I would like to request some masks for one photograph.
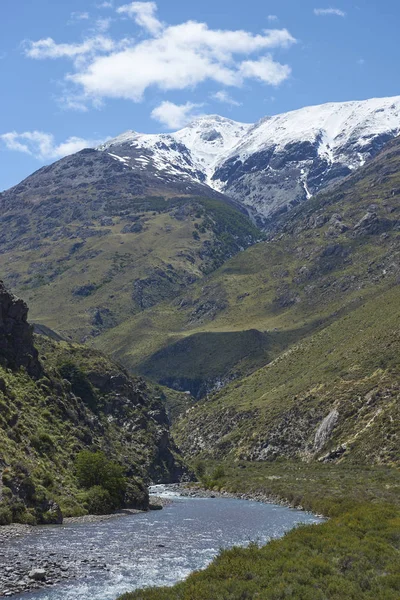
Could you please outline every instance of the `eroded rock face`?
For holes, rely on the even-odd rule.
[[[314,444],[314,450],[318,451],[322,449],[328,440],[339,418],[339,414],[337,410],[333,409],[325,418],[320,425],[317,430],[315,435]]]
[[[27,323],[28,308],[26,304],[23,300],[17,298],[8,292],[1,280],[0,283],[0,361],[6,366],[12,369],[16,369],[20,367],[25,367],[27,371],[31,376],[38,377],[41,372],[41,368],[38,358],[38,353],[33,344],[33,328]]]

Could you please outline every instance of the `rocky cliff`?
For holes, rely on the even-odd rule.
[[[15,369],[21,367],[25,367],[29,374],[37,377],[42,371],[38,358],[38,354],[33,342],[33,328],[27,323],[28,308],[26,304],[23,300],[18,299],[7,291],[2,281],[0,281],[0,360],[3,365]]]

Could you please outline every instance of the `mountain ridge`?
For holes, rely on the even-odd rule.
[[[128,168],[144,172],[155,169],[159,177],[178,176],[192,184],[206,184],[214,190],[233,198],[247,208],[249,212],[265,220],[281,210],[309,198],[320,190],[350,173],[377,154],[386,142],[400,133],[400,96],[359,101],[337,102],[305,107],[273,116],[268,116],[253,124],[240,123],[218,115],[203,115],[176,132],[161,134],[146,134],[127,132],[98,147]]]

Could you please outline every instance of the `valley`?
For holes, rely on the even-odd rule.
[[[276,502],[330,518],[325,524],[303,526],[264,546],[226,550],[204,549],[205,560],[190,560],[179,578],[133,577],[121,546],[113,559],[111,583],[94,575],[90,590],[100,598],[103,584],[111,598],[128,591],[123,600],[252,598],[312,600],[366,599],[395,600],[399,587],[398,566],[400,375],[400,202],[400,100],[396,97],[310,107],[247,124],[214,115],[202,117],[171,134],[140,134],[129,131],[93,149],[85,149],[41,169],[0,196],[0,266],[3,281],[0,292],[0,524],[61,525],[64,518],[134,509],[145,513],[94,525],[109,535],[129,536],[144,523],[136,553],[143,550],[145,527],[157,528],[186,502],[180,497],[158,522],[147,490],[150,483],[185,482],[184,490],[196,498],[188,518],[214,521],[233,494],[243,511],[265,511],[271,507],[246,501]],[[210,566],[172,587],[129,592],[147,584],[171,585],[212,561]],[[224,545],[245,545],[241,531],[219,538]],[[76,599],[76,587],[69,583],[63,597]],[[207,490],[210,513],[197,496]],[[55,598],[56,590],[37,593],[37,598]],[[304,512],[299,520],[311,522],[316,518]],[[168,558],[180,562],[175,550]],[[79,537],[80,526],[70,532]]]

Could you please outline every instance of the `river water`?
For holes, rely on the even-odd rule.
[[[93,524],[69,524],[64,526],[37,528],[33,534],[10,543],[15,551],[33,552],[38,556],[62,555],[64,559],[80,563],[81,567],[75,580],[36,592],[13,596],[17,600],[114,600],[124,592],[151,585],[170,585],[186,577],[194,570],[203,568],[216,556],[220,549],[238,545],[244,546],[253,540],[263,544],[272,538],[279,537],[299,523],[314,523],[320,520],[313,515],[281,506],[227,498],[185,498],[175,496],[172,504],[162,510],[122,517]],[[169,491],[157,489],[158,495],[168,495]]]

